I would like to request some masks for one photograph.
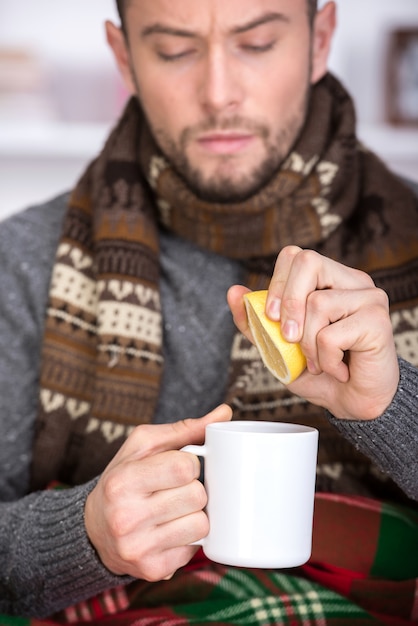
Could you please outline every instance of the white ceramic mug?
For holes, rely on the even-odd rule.
[[[182,450],[204,457],[204,482],[208,496],[207,513],[210,525],[209,535],[197,542],[211,560],[228,565],[265,568],[285,568],[298,566],[306,562],[311,554],[314,499],[318,438],[318,431],[311,427],[293,424],[257,421],[232,421],[207,425],[204,446],[189,445]]]

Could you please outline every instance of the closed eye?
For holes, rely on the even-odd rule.
[[[193,54],[194,50],[188,50],[180,52],[171,54],[170,54],[162,52],[161,51],[157,53],[159,58],[164,61],[167,62],[174,62],[182,59]]]
[[[163,61],[167,61],[168,63],[173,61],[177,61],[180,59],[182,59],[190,54],[190,52],[179,52],[176,54],[164,54],[163,52],[159,52],[158,55]]]
[[[244,50],[251,53],[260,53],[267,52],[273,49],[274,49],[275,45],[276,45],[276,41],[272,41],[268,43],[261,45],[245,44],[241,46],[243,50]]]

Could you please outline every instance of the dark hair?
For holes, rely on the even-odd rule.
[[[125,14],[126,5],[128,4],[129,0],[116,0],[116,4],[118,13],[121,21],[122,28],[126,33],[126,26],[124,18]],[[310,24],[312,24],[317,10],[317,0],[306,0],[307,2],[308,15]]]
[[[309,21],[312,26],[317,10],[317,4],[318,4],[317,0],[307,0],[307,5]]]
[[[125,23],[125,11],[127,3],[126,0],[116,0],[116,5],[120,20],[123,31],[126,32]]]

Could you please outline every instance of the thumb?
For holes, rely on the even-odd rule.
[[[114,459],[119,461],[119,457],[133,456],[137,459],[144,458],[162,452],[172,450],[178,450],[187,445],[194,444],[199,444],[204,441],[206,425],[215,422],[229,421],[232,417],[232,410],[227,404],[222,404],[201,418],[189,418],[172,423],[167,424],[149,425],[142,425],[136,428],[124,444]]]
[[[233,317],[234,322],[239,331],[253,343],[254,343],[251,332],[248,325],[248,319],[244,302],[244,295],[250,291],[248,288],[240,285],[235,285],[230,287],[227,293],[227,301]]]
[[[190,444],[198,444],[204,441],[206,426],[211,423],[229,421],[232,417],[232,409],[226,404],[222,404],[201,418],[189,418],[170,424],[173,435],[172,440],[169,435],[168,441],[172,444],[171,448],[180,448]]]

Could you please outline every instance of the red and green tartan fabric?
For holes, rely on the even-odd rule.
[[[364,498],[317,494],[315,507],[313,548],[311,560],[303,567],[283,571],[248,569],[227,567],[208,561],[201,552],[169,581],[157,583],[138,582],[112,590],[46,620],[26,619],[0,616],[1,626],[56,626],[60,624],[82,624],[114,626],[181,626],[206,624],[260,626],[271,624],[280,626],[356,626],[380,624],[394,626],[418,624],[418,513],[413,510]]]

